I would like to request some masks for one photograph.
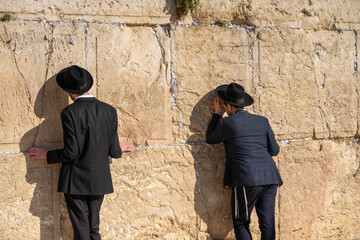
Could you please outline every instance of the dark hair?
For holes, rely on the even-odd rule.
[[[225,103],[225,104],[229,104],[231,106],[235,108],[239,108],[244,109],[244,107],[235,106],[229,103]]]

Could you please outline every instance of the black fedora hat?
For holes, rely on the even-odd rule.
[[[75,94],[82,94],[86,92],[92,87],[93,83],[93,79],[90,73],[86,70],[78,66],[74,65],[72,66],[64,69],[59,72],[56,77],[57,84],[64,90],[67,92]]]
[[[215,89],[215,93],[217,97],[218,97],[225,103],[227,103],[236,107],[244,107],[252,105],[254,101],[252,97],[248,94],[247,94],[242,86],[236,83],[232,83],[228,85],[221,85]]]

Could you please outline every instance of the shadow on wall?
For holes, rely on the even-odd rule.
[[[62,142],[62,129],[60,115],[61,110],[68,105],[68,95],[58,87],[54,76],[48,79],[38,92],[34,106],[34,112],[37,118],[44,120],[38,126],[28,131],[21,139],[20,144],[20,148],[22,152],[26,151],[30,146],[36,146],[50,148]],[[54,214],[59,214],[54,211],[54,203],[59,204],[54,197],[56,193],[58,170],[58,166],[49,165],[43,160],[32,160],[26,155],[26,166],[27,172],[25,177],[28,184],[36,184],[30,206],[29,211],[32,215],[39,218],[40,230],[40,240],[54,239],[56,235],[60,235],[60,229],[56,229],[59,225],[59,216],[54,217]],[[35,230],[38,227],[34,226]],[[58,233],[53,231],[59,231]]]
[[[194,160],[194,165],[197,180],[194,188],[195,204],[195,209],[196,213],[200,218],[197,223],[199,232],[206,232],[210,234],[213,239],[225,239],[229,234],[233,227],[232,226],[230,202],[231,191],[222,187],[222,183],[225,163],[225,152],[222,144],[212,145],[203,144],[205,141],[207,127],[213,112],[213,100],[215,95],[213,90],[202,97],[193,109],[190,119],[190,131],[192,134],[187,141],[192,145],[192,152]]]
[[[178,20],[179,16],[177,10],[176,4],[175,2],[177,1],[173,0],[166,0],[164,11],[166,13],[171,15],[170,17],[170,21],[172,22],[176,22]]]

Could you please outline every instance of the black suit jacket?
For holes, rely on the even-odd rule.
[[[279,147],[275,139],[274,134],[269,124],[268,120],[264,117],[248,113],[246,110],[241,110],[228,117],[223,118],[218,114],[214,114],[208,126],[206,137],[207,143],[212,144],[223,142],[225,147],[226,155],[226,162],[223,186],[239,187],[246,186],[257,186],[273,184],[282,184],[282,180],[278,170],[271,156],[276,156],[279,152]]]
[[[119,143],[117,131],[117,116],[116,109],[109,105],[92,97],[90,98],[79,98],[73,103],[65,108],[61,113],[61,117],[63,129],[64,147],[63,149],[48,151],[47,156],[48,163],[62,163],[58,185],[58,192],[83,195],[101,195],[113,192],[113,188],[109,163],[109,156],[113,158],[121,158],[122,152]]]

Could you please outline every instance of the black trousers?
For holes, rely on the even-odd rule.
[[[99,214],[104,195],[74,195],[65,193],[64,195],[71,222],[74,230],[74,240],[100,240],[101,238],[99,231],[100,218]]]
[[[232,195],[231,199],[232,215],[234,229],[235,235],[237,240],[252,240],[251,232],[249,228],[250,220],[250,216],[253,209],[255,207],[258,216],[259,222],[259,226],[261,233],[261,240],[275,240],[275,199],[277,191],[278,185],[265,185],[267,186],[243,187],[232,188]]]

